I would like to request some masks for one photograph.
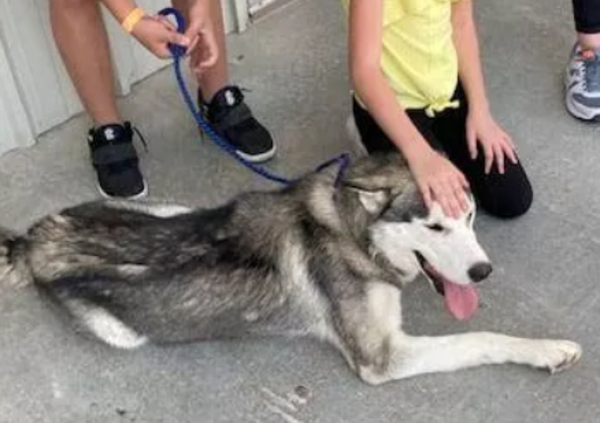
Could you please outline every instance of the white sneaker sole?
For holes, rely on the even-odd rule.
[[[600,110],[592,111],[591,109],[588,113],[584,112],[577,107],[568,93],[565,96],[565,101],[566,107],[569,113],[574,117],[578,119],[590,122],[600,122]]]
[[[260,163],[265,162],[271,159],[276,155],[277,148],[275,143],[272,148],[268,151],[264,153],[257,155],[249,155],[244,153],[239,150],[236,150],[236,154],[243,159],[249,162],[254,163]]]
[[[132,196],[127,197],[113,196],[107,194],[102,188],[98,182],[96,182],[96,186],[102,197],[106,199],[112,199],[133,200],[137,200],[146,197],[148,194],[148,187],[146,182],[144,179],[144,186],[143,190],[139,193]]]

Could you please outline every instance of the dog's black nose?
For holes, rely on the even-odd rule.
[[[489,276],[492,271],[492,264],[485,262],[481,262],[474,265],[468,270],[468,274],[470,278],[473,282],[481,282]]]

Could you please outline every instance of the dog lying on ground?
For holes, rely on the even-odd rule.
[[[112,347],[133,349],[149,342],[162,344],[259,335],[313,336],[335,345],[361,379],[372,385],[425,373],[450,371],[484,364],[519,363],[555,372],[568,368],[581,357],[580,345],[566,340],[526,339],[485,332],[435,337],[412,336],[401,330],[401,289],[423,273],[442,296],[449,311],[458,319],[469,319],[479,306],[476,284],[486,278],[493,269],[473,230],[475,203],[459,220],[445,217],[438,206],[426,210],[405,162],[397,155],[363,157],[350,166],[337,188],[333,171],[311,174],[293,186],[270,192],[253,192],[240,195],[221,207],[210,209],[190,209],[178,206],[113,201],[86,203],[41,219],[22,236],[3,235],[0,239],[0,272],[6,280],[30,281],[65,310],[78,326]]]

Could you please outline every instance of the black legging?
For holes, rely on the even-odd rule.
[[[485,159],[481,148],[476,160],[471,160],[467,145],[465,125],[468,107],[467,100],[460,85],[453,98],[460,100],[460,107],[456,109],[449,109],[437,114],[434,118],[430,118],[421,110],[412,110],[406,111],[409,117],[432,147],[445,152],[450,160],[464,173],[479,204],[485,211],[494,216],[504,218],[512,218],[522,215],[530,208],[533,197],[532,188],[524,170],[520,164],[514,164],[509,160],[505,160],[505,174],[500,174],[494,164],[491,172],[486,175],[484,168]],[[378,151],[391,151],[396,148],[369,113],[354,100],[354,117],[364,145],[370,153]]]
[[[573,9],[576,28],[578,32],[589,34],[600,33],[600,0],[573,0]]]

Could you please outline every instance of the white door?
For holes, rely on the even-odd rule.
[[[67,117],[79,112],[81,108],[56,52],[51,34],[48,16],[48,2],[36,0],[21,0],[19,1],[2,1],[0,8],[0,28],[5,50],[13,72],[13,76],[30,120],[32,132],[38,134],[61,122]]]
[[[0,152],[19,147],[24,147],[33,143],[33,137],[24,107],[19,94],[16,88],[16,82],[13,77],[3,45],[0,42]]]
[[[49,2],[45,0],[0,1],[0,154],[10,149],[31,144],[36,136],[61,123],[80,112],[82,108],[54,45],[49,22]],[[121,94],[127,94],[132,84],[169,64],[154,57],[124,33],[120,27],[108,13],[104,13],[110,38],[118,89]],[[222,0],[227,32],[244,29],[247,19],[247,10],[240,0]],[[150,13],[170,5],[169,0],[139,0],[138,4]]]

